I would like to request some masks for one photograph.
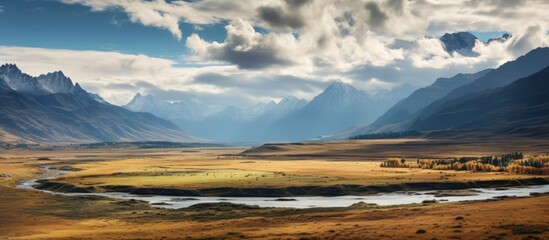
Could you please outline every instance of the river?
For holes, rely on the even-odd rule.
[[[69,172],[68,171],[56,170],[46,166],[43,172],[39,178],[24,181],[16,188],[27,189],[32,189],[53,194],[57,194],[71,196],[101,196],[118,199],[132,199],[145,201],[156,207],[175,209],[184,208],[201,203],[212,203],[227,202],[237,204],[255,205],[261,207],[300,208],[335,207],[347,207],[353,204],[361,202],[375,204],[382,206],[398,205],[418,203],[434,200],[438,202],[454,202],[463,201],[484,200],[507,196],[513,196],[517,197],[528,196],[533,193],[545,193],[549,192],[549,185],[536,185],[532,186],[500,189],[488,188],[475,188],[469,189],[472,194],[465,196],[435,196],[437,191],[424,191],[402,192],[381,193],[373,195],[359,196],[335,196],[331,197],[321,196],[302,196],[282,198],[274,197],[191,197],[171,196],[149,195],[140,195],[118,192],[94,193],[72,193],[56,192],[45,190],[40,190],[33,187],[38,179],[53,179]]]

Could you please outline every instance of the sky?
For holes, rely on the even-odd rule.
[[[458,73],[468,73],[495,67],[526,53],[534,48],[549,46],[549,1],[543,0],[382,0],[197,0],[191,1],[169,0],[0,0],[0,63],[15,63],[25,72],[33,75],[60,70],[91,92],[97,93],[109,102],[119,105],[127,103],[136,93],[157,95],[173,102],[185,96],[197,96],[237,106],[250,106],[262,101],[279,100],[290,95],[310,100],[333,81],[347,82],[358,88],[371,93],[403,87],[419,87],[429,85],[439,77],[450,77]],[[442,34],[468,31],[480,38],[471,54],[447,53],[438,39]],[[505,32],[513,36],[505,42],[482,43],[490,38],[501,36]]]

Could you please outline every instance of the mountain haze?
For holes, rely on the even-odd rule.
[[[349,84],[340,82],[334,82],[321,93],[309,102],[292,96],[287,97],[278,102],[259,103],[249,108],[242,108],[209,103],[205,100],[194,97],[184,97],[175,102],[169,102],[155,96],[138,94],[124,107],[130,110],[148,112],[167,119],[177,124],[194,135],[200,136],[221,141],[238,141],[242,142],[255,141],[297,141],[328,134],[334,133],[358,124],[368,123],[372,121],[388,108],[401,99],[402,95],[409,93],[409,86],[369,94],[355,88]]]
[[[133,111],[148,112],[167,119],[188,130],[193,134],[220,141],[254,141],[265,140],[269,138],[268,127],[280,119],[300,109],[308,103],[305,100],[296,98],[292,96],[284,98],[278,103],[273,101],[266,103],[261,103],[249,108],[241,108],[212,103],[205,100],[193,97],[184,97],[175,102],[169,102],[161,98],[155,96],[149,95],[144,96],[139,93],[124,107]]]
[[[301,140],[320,136],[337,132],[358,124],[372,122],[384,109],[372,96],[365,92],[358,90],[349,84],[340,82],[336,82],[328,86],[324,91],[309,102],[306,106],[299,110],[275,123],[272,128],[274,138],[282,140]]]

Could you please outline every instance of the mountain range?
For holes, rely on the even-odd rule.
[[[141,141],[175,141],[180,142],[205,141],[190,135],[180,128],[172,123],[147,113],[136,113],[108,103],[95,94],[88,93],[78,83],[73,84],[72,80],[59,71],[34,77],[24,73],[14,64],[0,65],[0,141],[8,142],[49,143],[79,143],[102,142]]]
[[[418,130],[441,130],[450,129],[455,130],[476,129],[491,130],[497,133],[520,135],[531,137],[545,136],[549,136],[549,66],[531,75],[520,79],[504,87],[481,92],[477,94],[473,94],[448,104],[436,111],[425,119],[418,120],[413,124],[412,128]]]
[[[340,131],[358,124],[371,122],[385,110],[374,97],[363,91],[358,90],[349,84],[339,82],[335,82],[327,87],[323,92],[314,98],[306,105],[301,109],[279,120],[272,125],[270,130],[272,139],[280,141],[296,141],[314,137],[318,137]]]
[[[305,100],[292,97],[285,98],[278,103],[273,101],[266,103],[260,103],[250,108],[244,109],[232,106],[224,106],[194,97],[184,97],[175,102],[170,102],[158,97],[147,95],[144,96],[138,93],[124,108],[134,111],[144,112],[148,112],[169,120],[188,130],[193,134],[207,138],[222,141],[250,141],[262,135],[260,131],[279,119],[301,108],[307,103]]]
[[[67,143],[146,141],[201,142],[205,139],[228,142],[300,141],[308,139],[325,140],[345,139],[357,135],[392,132],[422,131],[434,136],[436,132],[485,131],[500,134],[518,134],[526,136],[548,136],[547,86],[549,59],[549,48],[539,48],[494,69],[487,69],[473,73],[461,73],[449,78],[439,78],[431,85],[414,91],[408,86],[372,93],[359,90],[349,84],[337,81],[331,83],[318,95],[309,101],[289,96],[277,102],[258,103],[251,107],[243,108],[226,105],[195,96],[183,96],[177,101],[168,101],[157,96],[137,94],[129,103],[121,107],[110,104],[97,95],[86,91],[60,71],[44,74],[34,77],[24,73],[14,64],[0,65],[0,142]],[[448,51],[470,51],[479,40],[467,33],[445,34],[440,40]],[[506,41],[511,35],[505,35],[488,41]]]
[[[175,102],[170,102],[154,96],[137,94],[124,108],[134,111],[148,112],[172,121],[195,135],[221,141],[243,142],[264,141],[297,141],[340,131],[358,124],[371,122],[409,91],[398,89],[391,91],[382,91],[375,94],[369,94],[355,88],[349,84],[338,82],[334,82],[321,93],[309,102],[292,96],[287,97],[278,102],[259,103],[249,108],[241,108],[209,103],[205,100],[194,97],[184,97]]]
[[[537,48],[513,61],[508,62],[495,69],[488,69],[472,74],[462,74],[446,79],[441,78],[430,86],[417,90],[394,106],[370,125],[359,127],[334,135],[330,139],[345,138],[356,135],[385,132],[392,132],[415,130],[439,130],[462,129],[462,126],[449,124],[452,120],[440,116],[450,116],[447,111],[458,105],[464,107],[462,103],[467,102],[473,104],[470,100],[475,97],[491,92],[497,89],[508,85],[520,79],[536,73],[549,66],[549,48]],[[478,116],[469,114],[469,118],[474,118]],[[529,94],[527,91],[522,94]]]
[[[402,122],[407,120],[417,112],[430,104],[446,95],[456,88],[469,83],[483,76],[487,73],[491,71],[491,69],[488,69],[472,74],[465,74],[461,73],[451,78],[438,78],[432,85],[416,90],[409,96],[400,101],[392,107],[380,117],[371,124],[366,127],[364,131],[371,132],[377,132],[390,131],[392,127]]]

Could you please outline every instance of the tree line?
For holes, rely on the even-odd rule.
[[[369,134],[365,134],[353,136],[348,139],[351,140],[372,139],[391,139],[407,137],[416,137],[421,135],[421,133],[417,131],[391,132],[393,131],[389,132],[386,132]]]
[[[533,155],[525,157],[522,152],[516,152],[497,156],[465,157],[446,159],[426,159],[408,160],[401,158],[391,158],[381,163],[381,167],[408,168],[415,168],[439,170],[464,170],[476,172],[507,172],[517,174],[526,174],[549,175],[549,155]]]

